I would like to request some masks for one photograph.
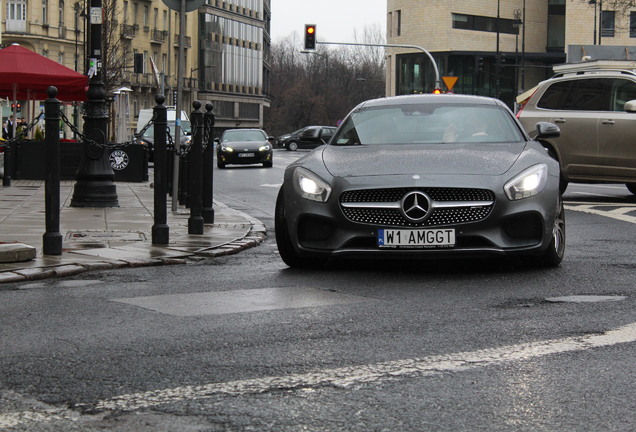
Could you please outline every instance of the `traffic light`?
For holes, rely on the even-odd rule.
[[[21,112],[21,105],[19,102],[17,105],[14,103],[13,102],[11,106],[12,110],[12,112],[15,108],[15,112]]]
[[[312,24],[305,24],[305,35],[304,46],[305,50],[316,50],[316,25]]]
[[[477,58],[477,68],[479,72],[483,72],[484,70],[484,57],[481,57],[481,56]]]

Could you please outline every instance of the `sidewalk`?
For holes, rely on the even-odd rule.
[[[214,202],[215,219],[213,224],[206,224],[202,235],[188,235],[189,210],[180,205],[175,213],[171,209],[171,198],[168,197],[167,223],[169,227],[169,245],[152,245],[151,231],[153,226],[154,192],[149,182],[138,183],[116,182],[119,207],[99,208],[70,208],[75,181],[62,181],[60,187],[60,230],[63,240],[63,251],[61,256],[42,255],[43,236],[46,231],[45,218],[45,181],[31,180],[12,180],[10,187],[0,186],[0,243],[18,243],[35,247],[35,258],[24,262],[1,262],[12,260],[6,245],[0,244],[0,283],[32,280],[72,275],[87,271],[142,266],[186,263],[188,259],[196,259],[236,253],[246,248],[260,244],[266,236],[266,230],[262,223],[246,214],[232,209],[219,202]]]

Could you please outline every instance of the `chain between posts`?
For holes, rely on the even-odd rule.
[[[62,110],[58,110],[61,120],[68,126],[70,130],[84,142],[106,150],[114,150],[124,148],[134,144],[138,144],[141,138],[148,129],[153,126],[156,118],[154,114],[148,123],[138,132],[134,134],[132,140],[121,143],[106,144],[102,144],[90,139],[77,128],[68,118]],[[25,127],[21,128],[19,133],[11,139],[2,141],[0,147],[9,146],[24,139],[27,135],[38,123],[44,115],[44,111],[42,111]],[[172,135],[171,137],[169,126],[167,129],[167,150],[174,152],[177,156],[182,157],[188,155],[192,148],[191,143],[197,132],[193,131],[192,139],[186,143],[182,143],[178,150],[176,147]],[[211,132],[209,128],[204,128],[205,132],[202,151],[206,149],[209,136]]]

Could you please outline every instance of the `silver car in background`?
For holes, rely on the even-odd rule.
[[[544,266],[559,266],[565,251],[565,216],[559,188],[559,165],[538,142],[530,139],[512,113],[502,102],[491,98],[454,95],[413,95],[373,100],[360,104],[347,116],[331,141],[288,166],[276,203],[275,230],[279,253],[286,264],[293,267],[320,265],[333,258],[432,258],[500,256],[518,256]],[[538,127],[538,136],[544,138],[558,136],[558,127],[542,122]]]

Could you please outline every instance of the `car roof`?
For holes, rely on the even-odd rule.
[[[409,104],[428,103],[453,104],[472,104],[495,105],[506,106],[500,101],[491,97],[469,95],[449,94],[442,94],[438,95],[432,94],[418,94],[414,95],[404,95],[375,99],[369,100],[361,103],[358,107],[366,107]]]

